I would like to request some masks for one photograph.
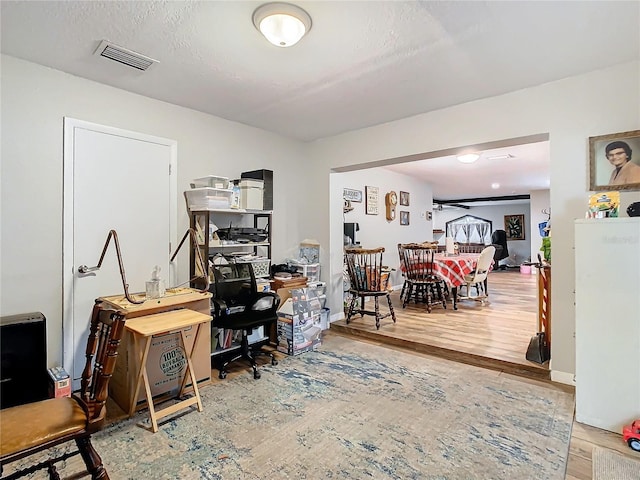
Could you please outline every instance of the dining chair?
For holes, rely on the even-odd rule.
[[[91,443],[91,435],[102,428],[106,415],[106,402],[108,394],[108,384],[115,367],[118,347],[124,331],[125,315],[121,312],[100,308],[100,302],[96,302],[93,308],[86,350],[86,362],[81,377],[80,392],[70,397],[53,398],[16,406],[3,410],[0,425],[0,476],[4,465],[50,449],[54,457],[29,466],[24,466],[8,475],[7,480],[31,474],[42,469],[48,469],[49,479],[59,479],[55,464],[73,456],[80,454],[93,480],[108,480],[109,477],[100,457]],[[75,441],[78,450],[52,448],[69,441]]]
[[[403,301],[404,297],[408,284],[406,270],[406,265],[404,259],[404,244],[398,243],[397,245],[400,263],[399,263],[402,276],[403,276],[403,284],[400,295],[400,300]]]
[[[373,249],[351,248],[345,249],[345,262],[349,276],[351,300],[349,306],[346,321],[348,325],[352,316],[358,313],[362,316],[371,315],[375,317],[376,323],[376,329],[380,329],[380,321],[390,316],[395,324],[396,318],[390,296],[389,271],[382,263],[382,255],[385,250],[384,246]],[[381,314],[379,306],[379,298],[384,296],[387,300],[389,309],[387,314]],[[374,303],[374,310],[365,309],[365,297],[373,297]],[[360,308],[355,308],[355,302],[360,299]]]
[[[439,303],[446,309],[448,290],[443,278],[434,272],[434,255],[437,249],[431,245],[417,244],[404,244],[399,246],[399,251],[402,257],[402,266],[405,276],[407,289],[401,297],[404,309],[408,301],[412,299],[426,303],[428,312],[430,313],[432,305]]]
[[[481,253],[482,251],[485,247],[485,245],[481,243],[461,243],[458,245],[458,249],[459,253]]]
[[[486,285],[487,278],[493,262],[495,251],[495,246],[487,246],[482,251],[476,263],[476,266],[473,272],[465,276],[465,283],[458,288],[459,294],[463,287],[466,289],[466,295],[459,295],[457,299],[470,299],[480,301],[483,305],[488,295]],[[475,288],[476,293],[475,297],[471,295],[471,288]]]

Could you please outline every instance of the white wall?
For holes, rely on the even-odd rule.
[[[524,203],[502,204],[491,205],[475,206],[470,205],[470,209],[444,209],[435,213],[435,219],[437,227],[445,230],[446,222],[450,221],[465,215],[471,215],[485,219],[492,222],[492,229],[490,233],[499,229],[504,229],[504,215],[516,215],[523,214],[525,219],[524,223],[525,227],[525,240],[508,240],[507,245],[509,253],[509,258],[500,262],[501,264],[518,265],[529,260],[531,254],[529,238],[531,234],[529,229],[530,221],[530,211],[529,202]],[[440,243],[444,244],[445,238],[444,236],[440,239]],[[475,239],[471,241],[479,241]]]
[[[1,226],[0,254],[2,261],[0,314],[5,315],[41,310],[47,318],[48,365],[62,364],[62,228],[63,120],[64,116],[178,140],[178,232],[181,237],[188,226],[188,216],[181,192],[188,188],[191,179],[212,173],[237,179],[242,171],[264,168],[274,170],[274,203],[273,256],[276,260],[284,258],[286,250],[314,232],[307,232],[301,219],[314,210],[308,206],[317,198],[327,199],[327,194],[306,197],[300,174],[305,162],[305,145],[274,134],[110,87],[4,55],[2,61]],[[188,280],[188,251],[184,248],[180,255],[179,280]],[[141,241],[154,235],[153,225],[146,224],[140,231]],[[144,290],[144,286],[131,285],[132,291]],[[95,245],[98,256],[102,245]]]
[[[346,170],[394,163],[398,157],[543,133],[549,133],[551,164],[551,206],[553,214],[553,373],[565,375],[575,372],[573,218],[583,218],[588,195],[588,136],[640,129],[640,63],[636,61],[614,67],[353,132],[304,145],[267,132],[88,81],[44,67],[2,55],[1,221],[0,256],[2,261],[0,311],[2,315],[40,310],[48,317],[49,365],[61,361],[62,175],[62,118],[66,116],[178,140],[178,189],[187,189],[189,179],[213,173],[234,178],[243,170],[266,168],[274,170],[275,194],[273,236],[275,261],[305,238],[316,238],[326,250],[322,272],[331,289],[342,290],[342,193],[329,174],[335,168]],[[631,202],[640,200],[640,192],[622,192],[621,211]],[[328,298],[332,312],[341,312],[341,294]],[[187,213],[180,209],[178,232],[187,228]],[[187,276],[186,256],[182,257],[181,271]],[[152,235],[152,225],[143,234]]]
[[[398,243],[422,242],[432,239],[432,221],[426,221],[426,211],[431,209],[432,203],[432,190],[430,185],[409,176],[396,173],[380,168],[373,168],[346,173],[336,173],[331,176],[335,178],[335,187],[341,196],[343,187],[363,191],[363,203],[352,203],[354,210],[344,214],[344,222],[355,222],[359,223],[360,230],[357,234],[357,239],[364,248],[385,247],[383,258],[384,264],[397,270],[391,274],[391,281],[394,286],[402,285],[403,280],[399,268]],[[393,190],[399,195],[400,191],[408,192],[410,196],[409,206],[403,206],[398,203],[396,207],[396,219],[392,221],[386,221],[386,215],[385,194]],[[379,188],[379,194],[378,215],[366,215],[365,210],[365,186],[374,186]],[[400,211],[408,211],[410,220],[409,225],[405,226],[400,225]]]
[[[549,133],[551,168],[551,207],[553,214],[553,287],[552,326],[554,342],[552,348],[552,378],[570,378],[575,369],[575,347],[574,338],[575,322],[574,291],[573,219],[583,217],[588,196],[588,136],[640,129],[640,63],[635,61],[613,67],[502,95],[456,106],[313,142],[313,155],[318,165],[324,165],[324,175],[337,168],[351,168],[363,164],[385,164],[403,161],[399,157],[537,134]],[[331,187],[331,249],[342,248],[342,215],[335,199],[340,193]],[[331,280],[341,275],[341,258],[331,256]],[[640,199],[640,192],[622,192],[622,207]]]

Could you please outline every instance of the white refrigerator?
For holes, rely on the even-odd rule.
[[[576,280],[575,284],[576,322],[576,421],[621,434],[622,426],[640,417],[640,217],[628,218],[586,219],[575,221],[575,263]]]

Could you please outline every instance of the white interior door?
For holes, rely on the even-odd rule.
[[[150,279],[154,265],[161,266],[161,277],[171,286],[169,263],[171,243],[175,244],[176,193],[175,176],[176,142],[72,119],[65,119],[64,183],[64,310],[63,315],[64,367],[73,377],[76,389],[85,361],[85,349],[91,312],[95,298],[124,293],[114,242],[111,241],[100,269],[94,273],[84,274],[78,272],[79,265],[96,266],[110,230],[117,231],[122,258],[130,293],[144,292],[146,280]]]

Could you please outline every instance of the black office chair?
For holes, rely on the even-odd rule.
[[[229,352],[221,352],[218,366],[220,379],[226,378],[227,374],[226,368],[230,363],[243,358],[249,361],[253,370],[254,379],[259,379],[261,375],[257,367],[255,358],[259,355],[270,355],[272,366],[278,363],[272,352],[263,351],[261,347],[268,343],[269,328],[277,319],[277,311],[280,301],[279,296],[272,292],[257,292],[255,275],[251,263],[228,263],[213,265],[214,282],[209,286],[212,293],[212,326],[219,329],[241,331],[241,338],[239,348],[228,348]],[[254,343],[249,344],[249,336],[260,326],[264,327],[265,336]],[[219,336],[219,344],[223,340]],[[230,347],[223,344],[223,348]]]
[[[499,261],[509,257],[507,242],[507,236],[505,230],[495,230],[492,235],[492,244],[496,250],[494,256],[494,270],[499,268],[503,269],[507,266],[499,266]]]

